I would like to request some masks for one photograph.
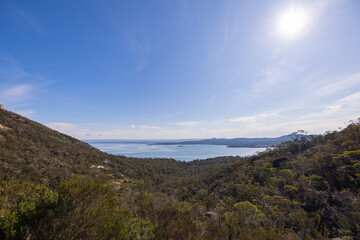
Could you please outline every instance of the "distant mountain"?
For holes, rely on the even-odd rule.
[[[317,136],[289,135],[276,138],[239,138],[231,139],[183,140],[181,144],[223,144],[229,146],[262,146],[279,143],[291,139],[296,139],[249,157],[222,157],[184,162],[167,159],[151,158],[141,159],[110,155],[74,138],[67,136],[14,113],[0,109],[0,239],[138,239],[153,240],[172,239],[176,240],[189,239],[360,239],[360,120],[352,123],[340,132],[331,132]]]
[[[175,142],[169,142],[151,143],[154,145],[225,145],[228,147],[235,148],[248,147],[253,148],[264,147],[268,147],[275,146],[283,142],[290,141],[296,138],[298,136],[295,134],[285,135],[280,137],[272,138],[235,138],[231,139],[221,138],[216,138],[200,140],[195,140]]]
[[[202,139],[175,139],[177,140],[171,139],[88,139],[83,141],[90,144],[152,144],[164,142],[171,143],[176,143],[185,141],[204,140]]]

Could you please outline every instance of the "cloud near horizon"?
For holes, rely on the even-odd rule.
[[[230,122],[234,122],[249,123],[254,123],[258,121],[259,120],[264,120],[270,118],[279,117],[279,114],[277,113],[264,113],[255,115],[247,116],[242,116],[237,118],[233,118],[229,119]]]
[[[184,122],[179,122],[175,123],[179,126],[181,126],[190,127],[195,126],[201,123],[197,121],[186,121]]]
[[[301,129],[306,131],[310,134],[322,134],[328,131],[333,131],[346,126],[349,121],[358,119],[360,117],[357,110],[360,106],[360,91],[335,101],[329,105],[325,105],[318,110],[308,114],[300,115],[295,118],[285,111],[280,114],[276,113],[259,114],[231,119],[228,122],[229,126],[219,126],[219,122],[214,122],[190,124],[183,124],[181,129],[175,128],[167,128],[144,125],[135,128],[117,127],[108,130],[94,129],[92,125],[54,122],[47,123],[46,126],[68,135],[81,139],[177,139],[200,138],[225,138],[248,137],[277,137],[282,135],[286,135]],[[276,117],[276,121],[270,121],[268,120]]]

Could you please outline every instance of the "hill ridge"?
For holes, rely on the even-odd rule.
[[[0,143],[0,213],[5,216],[0,218],[0,239],[23,239],[29,236],[40,239],[112,239],[252,239],[329,239],[339,237],[345,239],[360,239],[360,122],[353,122],[340,132],[329,132],[323,135],[298,137],[250,157],[220,157],[183,163],[172,159],[141,159],[110,155],[94,148],[87,144],[16,114],[6,111],[0,111],[0,125],[11,128],[0,132],[4,139]]]

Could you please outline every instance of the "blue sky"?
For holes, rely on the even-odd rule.
[[[57,130],[82,139],[109,138],[138,139],[172,139],[187,138],[279,136],[303,129],[311,133],[322,133],[344,127],[349,120],[355,120],[360,117],[360,2],[355,0],[283,1],[203,1],[197,0],[165,1],[13,1],[1,0],[0,5],[0,101],[7,109],[21,114]],[[289,36],[279,31],[280,18],[289,8],[302,9],[306,14],[306,25],[296,36]]]

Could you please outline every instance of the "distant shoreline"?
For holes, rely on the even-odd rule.
[[[168,139],[158,140],[146,139],[140,140],[118,139],[105,139],[83,140],[90,144],[135,144],[158,145],[176,145],[180,146],[189,145],[220,145],[225,146],[228,148],[263,148],[272,147],[287,141],[290,141],[298,136],[294,134],[290,134],[282,136],[273,138],[234,138],[230,139],[224,138],[198,139],[189,139],[167,140]]]
[[[218,138],[207,139],[201,140],[197,140],[170,142],[169,141],[149,143],[149,145],[223,145],[229,148],[263,148],[272,147],[284,142],[292,140],[297,135],[291,134],[283,136],[274,138],[232,138],[234,139]]]
[[[242,146],[234,145],[219,144],[203,143],[149,143],[146,145],[177,145],[183,147],[185,146],[183,145],[213,145],[224,146],[230,148],[264,148],[271,147],[273,146],[255,145],[240,145]],[[137,143],[140,144],[142,143]]]

